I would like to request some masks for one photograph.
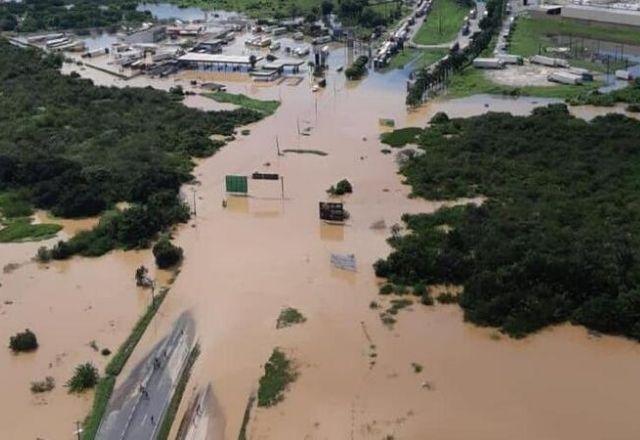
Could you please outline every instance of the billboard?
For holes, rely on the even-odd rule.
[[[344,208],[342,203],[323,202],[319,202],[319,215],[321,220],[329,221],[342,222],[346,219]]]
[[[225,178],[225,183],[226,191],[232,193],[237,193],[248,194],[248,180],[246,176],[228,175]]]
[[[266,173],[254,172],[252,175],[252,179],[257,180],[279,180],[279,175],[274,173]]]

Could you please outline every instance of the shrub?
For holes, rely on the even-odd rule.
[[[426,292],[426,288],[424,284],[420,283],[417,283],[413,286],[412,291],[413,295],[418,296],[422,296]]]
[[[408,144],[416,143],[418,140],[418,136],[422,134],[423,130],[417,127],[405,127],[407,128],[402,128],[389,132],[381,134],[380,137],[381,142],[396,148],[402,147]]]
[[[23,332],[18,333],[15,335],[10,337],[10,348],[15,352],[25,352],[32,351],[38,348],[38,344],[36,336],[33,332],[27,329]]]
[[[98,369],[91,363],[87,362],[88,363],[81,364],[76,367],[74,374],[70,380],[68,381],[66,385],[69,389],[69,393],[78,393],[94,387],[97,383],[99,379]]]
[[[176,96],[180,96],[180,97],[184,95],[184,91],[182,86],[181,85],[177,85],[170,88],[169,93]]]
[[[52,254],[50,250],[44,246],[42,246],[38,248],[36,256],[36,261],[43,263],[49,262],[52,258]]]
[[[183,259],[183,251],[180,247],[173,245],[167,237],[164,236],[154,245],[152,250],[157,266],[162,269],[168,268],[176,265]]]
[[[334,187],[333,185],[326,191],[332,195],[338,195],[338,196],[353,192],[353,188],[350,182],[346,179],[341,179]]]
[[[367,56],[359,56],[353,63],[350,67],[345,70],[345,76],[350,80],[356,80],[361,78],[365,74],[367,70],[366,65],[369,60]]]
[[[41,393],[48,392],[54,389],[55,385],[55,381],[53,377],[48,376],[42,381],[35,381],[31,383],[30,389],[32,393]]]
[[[457,296],[450,293],[442,293],[437,296],[437,301],[442,304],[449,304],[456,303],[459,301],[458,300]]]
[[[445,123],[449,122],[449,118],[447,114],[443,112],[437,112],[432,118],[430,121],[431,124],[438,124]]]
[[[306,319],[298,310],[294,308],[289,307],[282,310],[277,320],[276,327],[278,329],[291,326],[291,325],[299,323],[305,323]]]
[[[104,356],[109,356],[111,354],[111,350],[107,348],[105,348],[101,350],[101,354]]]
[[[284,398],[284,392],[289,383],[293,382],[296,376],[290,361],[283,352],[276,348],[273,351],[268,361],[264,366],[265,374],[259,379],[258,400],[258,406],[263,407],[273,406]]]
[[[434,301],[428,291],[425,291],[421,296],[420,300],[421,304],[429,306],[432,306],[434,303]]]
[[[391,284],[387,283],[382,286],[381,287],[379,291],[380,294],[383,295],[388,295],[394,292],[394,286]]]

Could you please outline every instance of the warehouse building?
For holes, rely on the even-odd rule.
[[[598,7],[581,5],[567,5],[561,7],[561,17],[565,18],[574,19],[585,21],[628,26],[640,28],[640,11],[629,10],[613,8]]]

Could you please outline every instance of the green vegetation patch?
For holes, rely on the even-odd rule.
[[[51,238],[57,234],[63,227],[56,224],[33,224],[31,218],[33,211],[31,204],[26,200],[27,195],[23,195],[13,192],[0,193],[0,212],[2,216],[0,222],[2,226],[0,230],[0,242],[36,241]]]
[[[395,69],[401,69],[408,65],[410,65],[413,70],[427,67],[439,60],[447,54],[447,51],[443,49],[426,49],[406,48],[392,57],[386,69],[388,70]]]
[[[389,132],[381,134],[380,139],[382,143],[398,148],[410,144],[416,143],[418,136],[424,131],[420,128],[416,127],[406,127]]]
[[[291,362],[280,349],[275,348],[264,368],[265,372],[259,381],[259,387],[257,396],[258,400],[258,406],[263,407],[271,407],[284,399],[284,393],[290,383],[296,379],[296,373]]]
[[[553,43],[550,37],[557,36],[571,36],[577,38],[586,38],[625,44],[640,45],[640,34],[634,28],[598,23],[586,23],[581,21],[565,18],[556,18],[548,19],[536,17],[520,17],[517,21],[511,39],[509,52],[516,54],[526,56],[538,54],[540,49],[545,52],[546,47],[558,46]]]
[[[353,193],[353,187],[351,183],[346,179],[342,179],[335,184],[330,187],[327,191],[328,194],[335,196],[340,196]]]
[[[49,210],[58,217],[86,217],[105,213],[96,229],[82,233],[52,249],[51,258],[62,259],[74,255],[97,256],[116,248],[130,249],[148,246],[157,233],[188,218],[189,212],[178,197],[180,185],[192,179],[193,157],[211,156],[224,142],[210,140],[212,134],[231,135],[237,126],[259,120],[263,114],[244,109],[216,112],[206,112],[185,107],[168,93],[150,88],[97,87],[77,74],[66,76],[58,72],[63,60],[59,55],[46,54],[38,50],[17,48],[0,39],[0,107],[7,116],[0,119],[0,183],[5,191],[18,194],[33,207]],[[5,240],[28,236],[45,237],[54,232],[54,227],[30,226],[23,222],[5,233]],[[132,206],[124,211],[107,211],[123,200]]]
[[[50,1],[25,0],[18,2],[0,2],[0,31],[9,31],[32,32],[45,29],[91,29],[109,27],[115,27],[121,24],[129,24],[133,25],[152,20],[151,13],[137,11],[134,4],[126,0],[105,0],[98,2],[91,0],[72,0]]]
[[[30,329],[26,329],[24,332],[20,332],[10,337],[9,344],[9,348],[14,352],[28,352],[36,350],[39,346],[36,335]]]
[[[370,36],[372,30],[378,26],[390,26],[398,20],[406,10],[398,3],[372,4],[366,0],[220,0],[215,3],[215,8],[230,11],[241,11],[252,17],[264,22],[272,20],[289,19],[293,17],[303,17],[310,32],[312,23],[331,13],[335,14],[343,24],[351,29],[359,36]],[[174,0],[173,2],[183,6],[197,6],[205,8],[212,8],[212,3],[208,0]]]
[[[84,420],[82,438],[84,440],[94,440],[105,412],[110,398],[114,389],[116,378],[115,376],[107,375],[99,379],[95,388],[95,392],[92,407],[90,412]]]
[[[140,317],[126,341],[122,344],[105,369],[105,375],[97,383],[91,411],[87,416],[83,424],[83,431],[82,436],[83,440],[91,440],[95,439],[99,427],[115,385],[116,378],[120,373],[153,318],[170,290],[162,289],[147,308],[144,315]]]
[[[446,94],[447,98],[460,98],[470,96],[477,94],[489,94],[511,96],[527,96],[562,99],[567,100],[580,99],[581,96],[587,96],[597,90],[603,84],[597,81],[576,85],[555,84],[547,86],[532,86],[518,87],[502,85],[491,81],[483,70],[469,67],[452,76],[452,79],[448,82]]]
[[[369,60],[368,56],[361,55],[355,60],[353,62],[345,71],[345,75],[347,79],[352,80],[357,80],[362,78],[367,72],[367,64]]]
[[[426,94],[434,92],[434,88],[439,89],[444,79],[449,77],[452,71],[457,73],[470,65],[475,58],[487,50],[494,41],[495,37],[502,25],[505,5],[505,0],[487,0],[485,14],[480,23],[480,30],[465,48],[456,52],[450,52],[449,56],[428,69],[424,68],[417,71],[414,82],[408,87],[406,101],[407,105],[414,106],[421,104]],[[464,1],[465,5],[471,6],[471,4]]]
[[[168,236],[163,235],[153,247],[152,250],[157,266],[162,269],[166,269],[175,266],[181,262],[183,258],[183,251],[181,247],[172,244]]]
[[[69,393],[80,393],[84,391],[95,387],[99,380],[99,375],[98,370],[92,363],[88,362],[87,363],[81,364],[76,367],[74,374],[69,380],[66,385],[69,389]]]
[[[282,310],[279,315],[276,324],[277,329],[288,327],[296,324],[305,323],[306,319],[303,314],[294,308],[289,307]]]
[[[4,224],[0,232],[0,242],[4,243],[9,242],[32,241],[36,241],[48,239],[53,237],[62,229],[62,225],[52,224],[33,224],[31,218],[19,218],[3,222]]]
[[[625,103],[630,104],[627,108],[628,111],[635,112],[640,111],[640,79],[637,79],[627,87],[620,89],[611,91],[607,93],[601,93],[597,91],[590,93],[581,94],[577,96],[570,98],[568,102],[572,105],[584,105],[607,106],[612,106],[617,103]]]
[[[233,104],[249,110],[255,111],[267,116],[274,114],[280,105],[280,102],[275,100],[261,100],[249,97],[243,94],[236,94],[219,91],[220,92],[204,93],[202,94],[218,102]]]
[[[621,115],[612,114],[586,121],[571,116],[565,105],[557,104],[534,110],[531,116],[515,116],[505,113],[491,113],[467,119],[454,119],[429,127],[419,139],[426,154],[412,158],[401,169],[415,195],[434,200],[452,200],[462,197],[485,196],[489,199],[480,206],[470,205],[442,209],[430,215],[405,215],[403,219],[412,233],[390,237],[389,242],[394,250],[387,259],[375,263],[376,274],[397,285],[412,285],[416,283],[462,285],[464,290],[457,297],[466,319],[480,325],[497,327],[511,336],[521,337],[549,325],[570,321],[604,333],[617,334],[640,340],[640,214],[640,205],[637,200],[640,170],[640,122]]]
[[[51,376],[47,376],[44,380],[31,382],[30,389],[32,393],[37,394],[43,393],[51,391],[55,388],[55,379]]]
[[[465,15],[467,16],[471,8],[470,2],[465,2],[453,0],[435,0],[431,11],[414,37],[414,42],[418,44],[429,45],[445,44],[453,41],[458,34],[463,24]]]
[[[607,65],[589,60],[589,54],[580,54],[580,38],[586,38],[618,43],[640,44],[640,36],[631,29],[618,26],[608,26],[603,24],[582,22],[565,18],[555,19],[520,17],[517,21],[510,41],[509,52],[526,57],[534,55],[547,53],[547,48],[558,47],[558,43],[553,41],[553,37],[563,36],[575,38],[576,40],[570,60],[571,65],[598,71],[606,71]],[[624,67],[624,62],[615,62],[609,66],[611,70]]]

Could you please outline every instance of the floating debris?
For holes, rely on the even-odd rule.
[[[331,264],[339,269],[346,270],[354,272],[357,271],[356,266],[356,260],[354,254],[331,254]]]

